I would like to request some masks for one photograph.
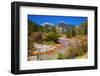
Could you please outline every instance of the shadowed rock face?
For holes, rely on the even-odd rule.
[[[30,39],[35,42],[35,41],[39,42],[42,41],[42,33],[40,32],[36,32],[34,33],[35,32],[31,33]]]

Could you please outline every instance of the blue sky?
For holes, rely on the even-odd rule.
[[[47,23],[51,23],[56,25],[61,22],[67,23],[70,24],[79,26],[80,24],[87,21],[87,17],[83,17],[73,16],[59,16],[45,15],[28,15],[28,19],[36,23],[41,25],[42,24]]]

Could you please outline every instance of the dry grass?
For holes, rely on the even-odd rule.
[[[84,56],[82,55],[86,54],[87,50],[88,50],[87,43],[87,37],[86,36],[82,37],[83,36],[79,37],[75,36],[77,37],[75,37],[71,40],[74,40],[70,45],[66,51],[66,55],[65,55],[67,59],[76,58],[74,57],[80,56]]]

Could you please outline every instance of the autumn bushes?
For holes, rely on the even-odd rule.
[[[88,49],[87,45],[88,47],[87,38],[86,36],[81,36],[83,37],[79,36],[81,37],[76,36],[76,38],[69,39],[71,40],[71,41],[70,45],[66,48],[66,52],[64,54],[60,53],[57,54],[57,58],[60,59],[73,59],[77,57],[79,57],[77,58],[81,57],[87,53]]]
[[[66,58],[70,59],[71,58],[76,58],[74,57],[85,55],[83,54],[87,53],[88,48],[87,45],[87,38],[86,37],[82,38],[84,37],[80,38],[81,39],[77,38],[73,41],[75,42],[72,42],[66,52]]]

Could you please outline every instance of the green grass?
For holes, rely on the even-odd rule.
[[[58,53],[57,55],[57,59],[65,59],[66,58],[65,55],[66,54]]]

